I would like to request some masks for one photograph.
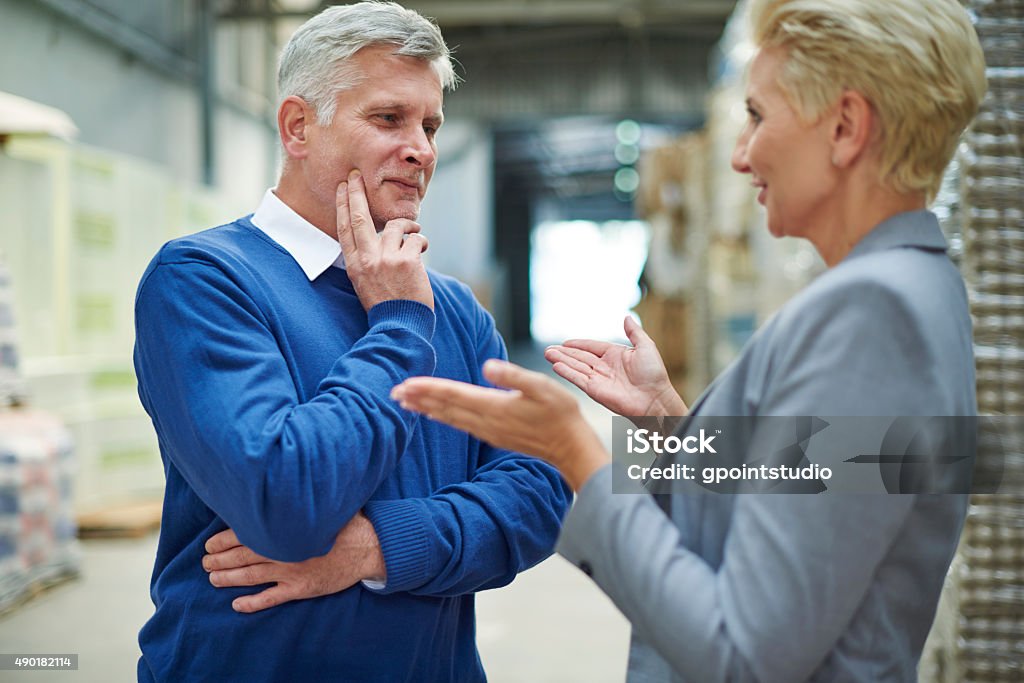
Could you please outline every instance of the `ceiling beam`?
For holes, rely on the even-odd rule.
[[[724,21],[732,13],[735,3],[731,0],[672,0],[661,2],[631,2],[619,0],[537,0],[530,2],[511,0],[494,0],[486,2],[451,0],[408,0],[405,5],[437,20],[441,26],[518,24],[523,25],[550,23],[602,24],[618,24],[633,26],[662,22],[699,19]]]
[[[639,27],[646,25],[695,20],[724,22],[733,12],[736,0],[490,0],[483,2],[476,0],[405,0],[404,5],[436,20],[442,27],[553,24],[571,23],[578,24],[616,24]],[[220,15],[221,19],[231,20],[281,18],[307,18],[321,9],[326,3],[313,1],[305,4],[291,3],[269,13],[247,3],[237,1]]]

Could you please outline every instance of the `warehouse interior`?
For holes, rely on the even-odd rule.
[[[139,402],[132,363],[134,298],[140,275],[163,242],[250,214],[279,172],[275,79],[278,52],[300,23],[334,2],[295,0],[0,0],[0,641],[3,652],[79,653],[78,672],[4,672],[3,680],[132,681],[139,652],[136,635],[153,609],[148,592],[165,477],[152,424]],[[494,317],[515,361],[548,372],[541,349],[570,337],[589,337],[624,342],[623,316],[635,315],[658,344],[677,390],[691,401],[736,355],[758,327],[826,267],[808,242],[772,238],[750,182],[730,169],[731,149],[745,122],[744,73],[753,53],[742,0],[403,0],[399,3],[436,20],[453,51],[462,84],[445,97],[445,123],[438,136],[439,162],[419,220],[430,240],[427,265],[466,282]],[[965,0],[985,51],[989,91],[932,204],[968,287],[974,323],[979,412],[1020,416],[1024,394],[1024,0]],[[1014,681],[1024,679],[1024,494],[974,494],[961,542],[919,670],[921,682]],[[625,673],[630,624],[588,578],[556,556],[502,588],[478,595],[478,643],[491,681],[620,681]],[[611,438],[611,414],[578,392],[587,418],[607,441]],[[1024,453],[1011,453],[1000,466],[1024,471]]]

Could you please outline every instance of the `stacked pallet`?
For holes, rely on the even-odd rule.
[[[966,133],[958,155],[959,200],[949,213],[954,247],[958,247],[957,230],[962,227],[963,247],[961,266],[970,291],[974,327],[979,412],[983,415],[1006,416],[981,422],[975,484],[960,546],[947,584],[932,640],[922,662],[921,681],[993,683],[1024,680],[1024,493],[1019,486],[1024,473],[1020,418],[1024,413],[1024,132],[1024,3],[1020,0],[971,0],[976,27],[986,57],[988,90],[979,114]]]

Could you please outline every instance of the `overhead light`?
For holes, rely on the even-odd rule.
[[[616,190],[624,194],[631,195],[637,191],[640,181],[638,172],[633,167],[623,167],[616,172],[614,178],[614,185]]]
[[[619,143],[627,145],[635,145],[639,142],[641,135],[641,126],[635,121],[628,119],[619,122],[616,127],[616,137]]]
[[[634,144],[626,144],[620,143],[615,146],[614,156],[617,162],[622,165],[632,165],[636,163],[640,155],[640,148]]]

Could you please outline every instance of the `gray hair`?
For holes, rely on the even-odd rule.
[[[279,102],[290,96],[299,96],[316,109],[318,123],[329,126],[336,111],[338,93],[357,85],[363,77],[347,60],[364,47],[380,45],[395,45],[395,55],[412,57],[429,62],[437,72],[443,88],[452,90],[458,83],[449,51],[436,24],[416,12],[392,2],[371,1],[330,7],[305,22],[291,37],[281,53],[278,68]]]

